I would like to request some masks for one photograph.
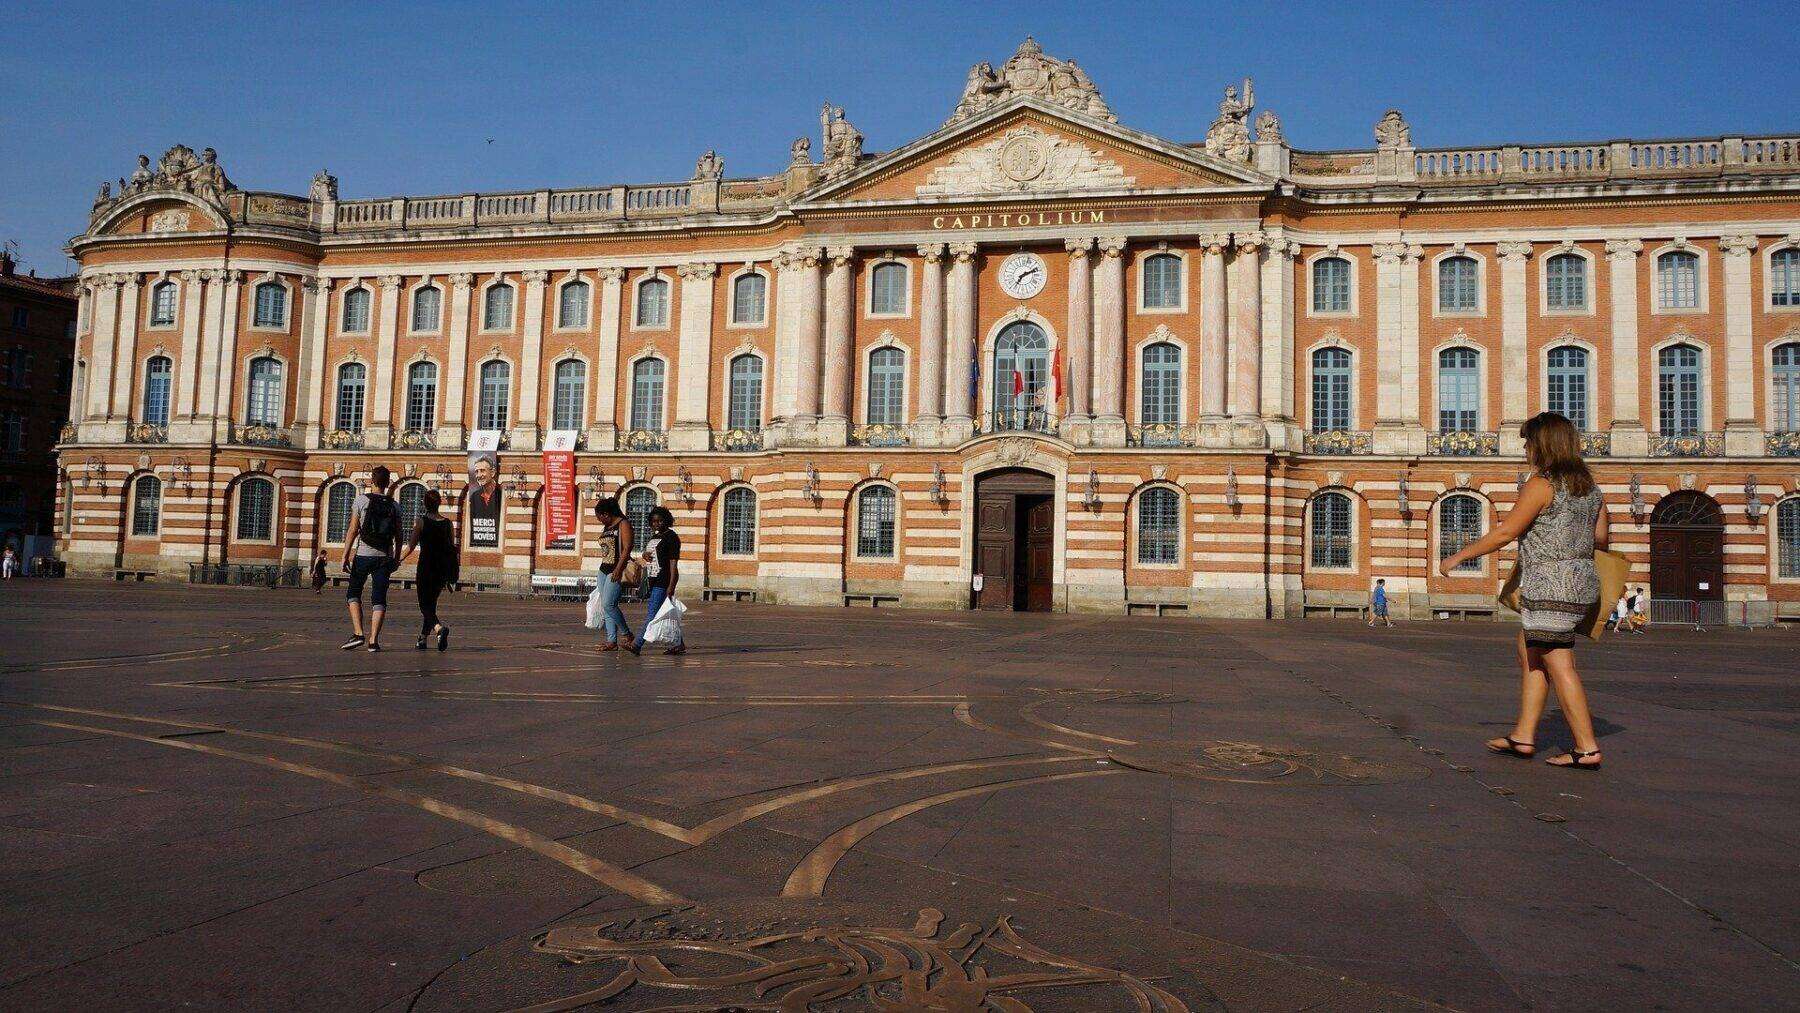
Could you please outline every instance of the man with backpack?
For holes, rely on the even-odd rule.
[[[370,477],[371,491],[360,492],[353,502],[351,524],[347,535],[343,566],[349,577],[346,597],[354,635],[340,647],[345,651],[363,647],[370,652],[379,652],[379,636],[385,613],[387,593],[401,536],[398,504],[386,494],[392,475],[386,466],[375,466]],[[370,599],[371,613],[365,638],[361,596],[365,581],[372,584]]]

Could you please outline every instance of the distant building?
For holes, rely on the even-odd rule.
[[[14,259],[0,252],[0,543],[16,548],[22,560],[54,554],[57,467],[54,452],[61,428],[68,420],[77,309],[74,279],[42,279],[17,273]]]

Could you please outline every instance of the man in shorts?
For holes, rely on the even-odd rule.
[[[358,494],[353,503],[351,524],[347,534],[343,568],[349,575],[347,597],[353,635],[340,649],[351,650],[362,647],[371,652],[379,652],[379,635],[384,619],[388,587],[401,537],[398,505],[386,494],[391,480],[390,470],[384,466],[376,466],[371,473],[368,488]],[[370,604],[371,612],[365,638],[361,596],[365,582],[371,583]]]
[[[1371,612],[1368,625],[1373,628],[1378,621],[1384,623],[1390,629],[1393,625],[1389,613],[1389,607],[1384,578],[1376,581],[1371,597]]]

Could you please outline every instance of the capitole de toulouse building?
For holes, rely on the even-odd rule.
[[[1658,597],[1725,600],[1752,616],[1800,614],[1800,136],[1423,148],[1397,110],[1380,117],[1371,150],[1313,152],[1290,146],[1273,112],[1255,110],[1250,82],[1228,90],[1203,143],[1175,143],[1121,125],[1087,73],[1027,42],[1001,66],[974,66],[941,129],[892,151],[872,155],[841,108],[824,107],[819,148],[800,138],[779,175],[733,179],[712,151],[680,183],[346,200],[323,171],[305,196],[238,189],[213,154],[179,146],[98,194],[88,231],[69,244],[82,266],[78,376],[62,447],[61,549],[76,574],[144,570],[185,577],[189,563],[299,563],[343,541],[353,484],[379,462],[395,470],[406,512],[433,486],[460,508],[470,439],[498,433],[505,508],[498,549],[465,549],[464,576],[507,585],[594,570],[593,500],[616,494],[638,519],[656,502],[671,508],[687,547],[683,582],[778,602],[1291,616],[1361,601],[1381,576],[1403,615],[1492,606],[1504,558],[1442,578],[1434,563],[1509,508],[1525,475],[1518,426],[1550,408],[1580,423],[1611,508],[1615,538]],[[545,544],[540,450],[553,433],[574,433],[582,524],[574,541]]]

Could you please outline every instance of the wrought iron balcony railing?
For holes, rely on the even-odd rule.
[[[234,427],[231,443],[242,445],[272,447],[286,447],[291,446],[290,438],[285,430],[275,426],[257,423],[251,423],[238,428]]]
[[[391,435],[390,448],[406,450],[421,449],[436,449],[436,435],[434,430],[413,428],[401,430]]]
[[[1048,411],[1042,408],[1030,408],[1021,407],[1001,409],[988,413],[983,419],[982,433],[1017,432],[1030,432],[1049,433],[1053,431],[1052,421]]]
[[[1766,452],[1768,456],[1777,457],[1800,457],[1800,431],[1788,431],[1767,434],[1765,438]]]
[[[640,430],[628,431],[621,442],[622,449],[629,451],[646,452],[661,452],[667,449],[668,435],[665,430]]]
[[[1373,450],[1372,432],[1366,431],[1330,430],[1332,431],[1306,432],[1303,437],[1303,451],[1309,454],[1346,456],[1371,454]]]
[[[166,424],[145,423],[134,424],[126,432],[126,442],[137,444],[160,444],[168,442],[168,428]],[[73,441],[74,433],[65,433],[65,442]]]
[[[359,429],[354,430],[336,429],[325,433],[321,441],[323,447],[330,449],[362,449],[364,445],[364,432]]]
[[[1661,434],[1651,435],[1649,443],[1650,455],[1654,457],[1719,457],[1724,455],[1724,434],[1720,432],[1702,433],[1690,433],[1669,435]]]
[[[854,427],[850,433],[850,441],[852,445],[872,447],[899,447],[911,445],[911,435],[906,426],[892,423],[873,423]]]
[[[715,433],[713,443],[716,450],[723,452],[752,452],[764,449],[764,432],[759,428],[734,428]]]
[[[1582,432],[1581,437],[1581,452],[1584,457],[1600,457],[1609,456],[1611,452],[1611,434],[1607,432]]]
[[[1434,456],[1496,456],[1500,453],[1498,432],[1457,431],[1427,433],[1427,454]]]
[[[1185,447],[1198,445],[1198,434],[1196,428],[1173,423],[1149,423],[1127,428],[1127,438],[1130,445],[1145,447]]]

